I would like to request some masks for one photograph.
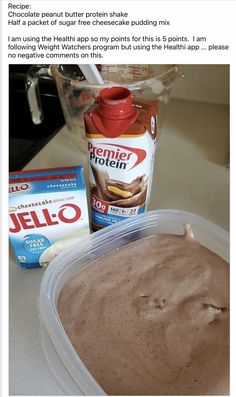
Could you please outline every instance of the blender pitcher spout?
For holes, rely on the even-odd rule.
[[[43,116],[43,112],[41,102],[39,84],[39,77],[42,76],[50,76],[50,70],[48,65],[33,65],[29,70],[27,74],[25,85],[27,97],[33,123],[37,125],[38,124],[42,123],[44,117]]]

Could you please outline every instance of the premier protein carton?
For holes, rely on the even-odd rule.
[[[89,234],[89,223],[86,193],[82,166],[69,167],[39,170],[25,171],[14,173],[10,173],[9,188],[9,232],[10,240],[18,263],[21,268],[25,268],[46,267],[57,254],[67,247],[77,242],[80,237]]]
[[[88,111],[84,113],[84,117],[87,140],[90,169],[90,177],[91,218],[93,230],[97,230],[121,220],[145,212],[149,202],[151,188],[154,158],[157,134],[157,103],[153,101],[136,99],[132,100],[130,91],[122,87],[112,87],[101,90],[98,98]]]

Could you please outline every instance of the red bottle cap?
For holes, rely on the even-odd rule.
[[[125,132],[130,125],[134,122],[138,115],[137,109],[133,107],[132,103],[131,92],[127,88],[121,87],[113,87],[109,88],[101,89],[98,99],[98,106],[91,116],[95,125],[100,132],[104,135],[108,137],[116,137],[120,135]]]

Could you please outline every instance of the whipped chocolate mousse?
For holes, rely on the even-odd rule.
[[[153,235],[131,243],[93,261],[77,273],[63,288],[59,296],[58,307],[59,317],[72,344],[85,365],[105,392],[110,395],[228,395],[229,389],[229,266],[224,260],[197,242],[191,234],[191,230],[187,230],[184,236],[170,235]]]

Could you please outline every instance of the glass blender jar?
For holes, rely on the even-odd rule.
[[[27,94],[33,122],[39,125],[43,119],[43,113],[40,100],[39,76],[51,76],[55,81],[64,115],[66,124],[71,134],[71,138],[76,148],[83,153],[87,152],[87,147],[83,119],[83,114],[90,106],[94,101],[102,88],[113,86],[121,86],[129,89],[133,97],[155,100],[158,102],[158,116],[159,132],[163,120],[165,104],[167,104],[169,99],[171,90],[176,79],[183,76],[180,65],[144,64],[106,64],[97,66],[104,82],[104,85],[91,84],[85,79],[78,65],[33,65],[29,70],[27,77],[26,86]]]

